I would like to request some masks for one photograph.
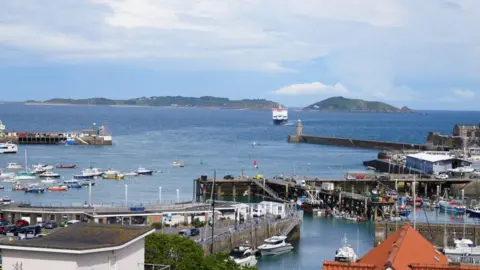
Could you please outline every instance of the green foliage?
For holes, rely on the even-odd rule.
[[[145,239],[145,263],[153,264],[170,265],[172,270],[255,270],[258,268],[252,267],[247,268],[238,266],[234,261],[229,258],[228,254],[218,254],[210,255],[205,257],[203,248],[188,238],[177,235],[151,234]]]
[[[401,112],[405,113],[412,112],[409,108],[405,107],[400,109],[398,108],[382,102],[372,101],[368,101],[357,99],[350,99],[346,98],[339,96],[341,97],[332,97],[319,102],[313,104],[304,108],[310,110],[320,110],[343,111],[353,111],[376,112],[393,112],[397,113]]]
[[[193,226],[196,228],[198,228],[205,227],[206,223],[205,221],[201,221],[197,218],[195,218],[191,224]]]

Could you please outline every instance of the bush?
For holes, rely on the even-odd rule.
[[[151,226],[158,230],[159,229],[171,227],[170,226],[169,224],[163,224],[160,222],[155,222],[154,224],[153,222]]]
[[[201,221],[197,218],[195,218],[191,224],[193,227],[198,228],[205,227],[206,223],[205,221]]]

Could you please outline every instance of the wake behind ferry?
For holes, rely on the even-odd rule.
[[[280,105],[280,106],[276,108],[272,108],[272,115],[273,123],[276,125],[286,125],[288,121],[288,109]]]

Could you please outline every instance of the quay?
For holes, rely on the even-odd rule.
[[[480,245],[480,224],[455,224],[447,223],[449,224],[431,223],[417,223],[414,225],[410,224],[415,227],[417,231],[434,245],[438,247],[455,246],[453,240],[456,238],[461,237],[472,240],[477,246]],[[383,222],[375,222],[374,246],[377,246],[389,236],[403,226],[403,223],[399,222],[394,222],[387,221]]]
[[[287,141],[291,143],[301,143],[325,145],[345,147],[384,150],[395,150],[399,151],[406,150],[416,150],[425,151],[429,150],[442,151],[447,151],[453,149],[462,149],[475,146],[480,142],[480,125],[466,125],[458,124],[454,126],[452,135],[442,135],[437,132],[429,132],[426,140],[424,144],[371,140],[367,140],[351,138],[332,137],[307,135],[303,134],[303,125],[299,119],[296,126],[296,135],[289,135]]]
[[[107,133],[103,125],[98,128],[94,122],[92,129],[73,132],[31,132],[27,131],[17,132],[9,132],[5,130],[5,127],[0,120],[0,143],[11,142],[15,144],[29,144],[56,145],[60,144],[79,145],[112,145],[112,136]]]

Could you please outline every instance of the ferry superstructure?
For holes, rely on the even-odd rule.
[[[277,125],[283,125],[287,124],[288,120],[288,109],[284,107],[280,106],[276,107],[278,108],[272,108],[272,119],[274,124]]]

